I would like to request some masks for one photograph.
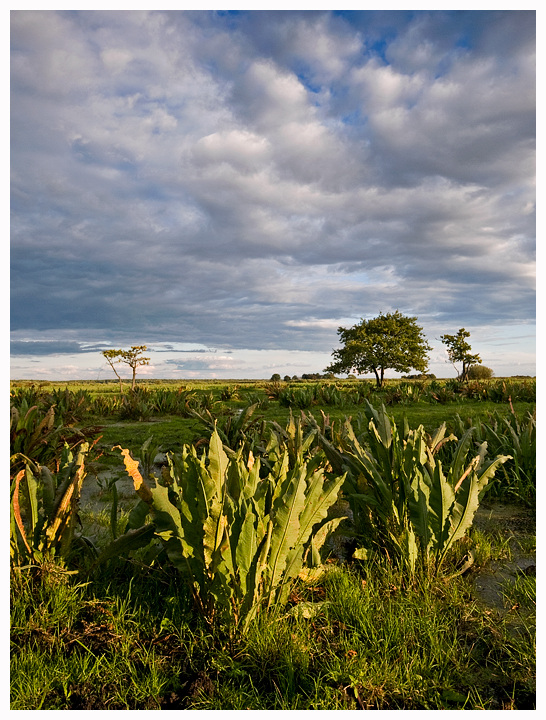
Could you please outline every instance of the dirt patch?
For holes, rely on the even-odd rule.
[[[474,520],[474,526],[478,529],[484,532],[491,533],[500,532],[507,535],[511,534],[517,539],[518,536],[530,535],[536,535],[536,514],[534,509],[512,504],[504,504],[496,502],[482,502],[476,513]]]

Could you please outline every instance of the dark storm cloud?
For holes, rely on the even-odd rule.
[[[90,345],[85,346],[80,343],[75,342],[36,341],[11,341],[11,356],[41,355],[61,355],[66,354],[70,355],[82,353],[95,353],[107,348],[104,344],[100,346]]]
[[[534,319],[534,12],[245,12],[235,15],[207,12],[16,11],[12,13],[12,325],[19,354],[32,346],[18,341],[33,332],[58,331],[58,351],[83,352],[70,330],[80,342],[104,339],[119,344],[178,342],[233,348],[329,349],[335,341],[335,322],[399,308],[428,322],[465,325],[525,323]],[[36,354],[50,354],[53,345],[34,343]]]

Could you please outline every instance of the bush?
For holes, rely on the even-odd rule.
[[[272,375],[270,381],[273,382],[278,382],[282,379],[281,378],[280,374],[276,373]]]
[[[474,380],[489,379],[493,377],[494,373],[492,369],[488,367],[481,365],[474,365],[469,368],[467,376],[469,380]]]

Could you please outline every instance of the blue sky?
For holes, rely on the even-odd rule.
[[[438,337],[464,327],[470,331],[472,348],[497,375],[535,375],[535,11],[245,11],[238,13],[199,11],[20,11],[11,12],[11,378],[62,379],[110,377],[100,349],[148,344],[152,361],[140,376],[255,378],[323,371],[337,345],[337,328],[396,309],[418,318],[431,345],[430,370],[440,376],[454,376]]]

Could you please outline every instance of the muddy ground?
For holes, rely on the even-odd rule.
[[[536,515],[534,510],[517,505],[508,505],[499,503],[483,502],[476,513],[474,527],[486,533],[499,533],[505,537],[510,549],[510,560],[491,560],[472,577],[477,599],[489,607],[503,614],[507,613],[510,609],[507,604],[505,595],[507,586],[514,583],[519,575],[524,574],[530,576],[536,576],[536,551],[526,552],[521,549],[520,542],[526,538],[536,537]]]

